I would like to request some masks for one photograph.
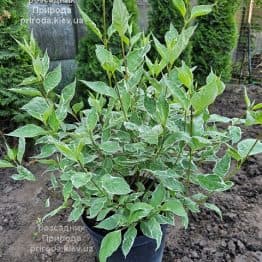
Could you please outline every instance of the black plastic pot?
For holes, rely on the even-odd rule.
[[[166,231],[167,225],[161,226],[163,234],[161,245],[157,251],[155,251],[156,247],[156,240],[143,236],[139,236],[137,237],[131,250],[126,259],[125,258],[120,247],[110,258],[108,258],[107,262],[161,262],[163,255],[165,243],[164,242]],[[91,236],[95,245],[97,251],[99,249],[104,235],[100,234],[88,225],[88,221],[82,216],[82,220],[88,232]]]

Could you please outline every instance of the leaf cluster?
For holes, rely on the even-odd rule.
[[[21,48],[28,53],[32,60],[34,75],[24,80],[21,85],[26,87],[11,90],[33,97],[22,109],[40,123],[22,126],[8,135],[20,138],[19,149],[8,149],[8,155],[0,164],[2,168],[16,167],[17,174],[12,177],[17,180],[35,180],[34,174],[22,166],[22,157],[26,138],[35,138],[42,151],[33,158],[40,163],[48,165],[46,172],[51,172],[51,181],[55,190],[60,190],[63,197],[63,204],[45,216],[44,220],[66,208],[71,208],[69,221],[77,221],[83,214],[96,221],[95,227],[108,231],[102,242],[99,256],[101,262],[105,262],[120,245],[125,256],[127,256],[139,231],[156,241],[156,250],[160,246],[162,235],[161,224],[174,225],[174,216],[179,217],[186,228],[189,222],[188,212],[199,212],[201,206],[215,211],[221,216],[221,210],[212,203],[207,203],[208,195],[230,189],[233,185],[231,178],[240,168],[249,155],[254,155],[262,152],[262,143],[257,139],[242,139],[239,124],[252,124],[261,125],[261,104],[253,104],[246,94],[245,98],[248,110],[246,118],[231,118],[210,114],[208,108],[225,89],[224,83],[212,72],[207,76],[205,85],[199,86],[194,75],[195,68],[190,68],[184,61],[180,67],[175,66],[177,60],[186,48],[196,28],[189,22],[196,17],[208,14],[212,10],[212,6],[198,6],[190,11],[183,5],[183,1],[174,1],[174,5],[185,19],[185,25],[180,32],[171,24],[162,41],[151,35],[146,36],[141,33],[134,33],[129,22],[129,13],[122,0],[115,0],[112,11],[112,23],[106,37],[88,15],[80,11],[89,29],[101,40],[95,48],[96,56],[107,77],[107,81],[82,81],[89,92],[88,109],[84,108],[82,103],[73,104],[76,85],[75,81],[67,86],[59,94],[56,89],[61,79],[61,66],[49,72],[49,58],[46,52],[43,56],[36,55],[34,38],[29,42],[20,43]],[[118,37],[122,48],[122,54],[118,56],[112,53],[107,44],[112,34]],[[152,61],[148,56],[152,46],[158,51],[158,58]],[[213,164],[208,172],[203,169],[204,164]],[[231,164],[234,160],[237,169],[231,171]],[[221,130],[218,126],[222,123],[226,124],[226,128]],[[75,118],[74,123],[67,121],[68,117]],[[54,170],[59,175],[53,176]],[[194,194],[190,189],[194,186]]]

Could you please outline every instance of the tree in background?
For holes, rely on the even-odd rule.
[[[193,39],[192,62],[193,65],[198,65],[196,72],[197,80],[201,83],[206,82],[204,77],[210,70],[211,67],[216,74],[221,74],[223,80],[226,81],[230,80],[232,71],[232,52],[237,43],[238,33],[235,16],[236,12],[240,5],[240,0],[199,0],[199,4],[205,5],[215,3],[213,10],[208,16],[200,17],[197,22],[198,24],[198,29],[197,29]]]
[[[20,107],[25,104],[25,98],[8,91],[9,88],[16,87],[25,77],[30,75],[31,73],[30,59],[20,50],[14,38],[20,39],[29,33],[26,25],[21,25],[20,20],[27,15],[27,9],[26,5],[29,1],[25,0],[1,0],[0,5],[0,114],[1,128],[6,126],[2,121],[15,122],[23,121],[25,118],[25,114],[19,113]]]
[[[183,19],[179,12],[177,10],[173,5],[172,0],[148,0],[150,6],[149,17],[149,28],[148,30],[152,32],[156,37],[158,39],[164,42],[164,38],[165,32],[169,31],[170,23],[172,23],[173,24],[175,28],[179,31],[181,30],[184,24]],[[191,51],[192,47],[190,43],[189,45],[182,55],[182,60],[184,60],[189,64],[190,64],[191,58]]]
[[[96,35],[92,32],[88,31],[86,36],[81,40],[79,48],[79,53],[77,57],[78,65],[78,69],[77,73],[78,79],[90,80],[94,81],[97,80],[102,81],[106,81],[107,77],[103,72],[100,64],[97,59],[95,51],[96,49],[96,44],[100,44],[100,41]],[[81,0],[80,5],[81,9],[90,16],[91,19],[98,25],[104,25],[103,10],[103,1],[101,0],[93,1],[95,0]],[[124,0],[129,12],[132,16],[131,18],[133,21],[133,30],[138,30],[138,8],[135,0]],[[113,0],[108,0],[105,5],[106,11],[106,24],[110,25],[112,21],[112,17],[111,16],[113,4]],[[109,46],[109,48],[114,54],[118,54],[121,52],[121,48],[119,39],[115,36],[112,37],[116,38],[112,42],[114,43]],[[98,28],[103,32],[104,32],[104,28]]]

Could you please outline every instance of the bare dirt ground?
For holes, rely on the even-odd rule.
[[[235,187],[229,191],[213,197],[214,202],[223,210],[223,220],[221,221],[217,215],[211,212],[203,210],[200,214],[191,216],[191,224],[187,231],[179,226],[175,228],[169,228],[166,240],[166,246],[163,262],[191,262],[195,261],[202,262],[262,262],[262,254],[262,155],[259,156],[250,158],[241,171],[235,179]],[[44,207],[45,200],[53,192],[49,191],[48,175],[42,175],[43,170],[39,166],[35,166],[31,169],[39,178],[37,183],[24,183],[12,181],[8,172],[0,169],[0,262],[7,262],[83,262],[95,262],[95,253],[92,243],[80,222],[76,224],[68,223],[66,212],[48,220],[43,226],[38,224],[38,218],[43,216],[49,210]],[[244,105],[243,100],[243,88],[236,86],[230,86],[222,97],[221,96],[212,111],[227,116],[239,116],[243,114]],[[249,91],[252,98],[258,101],[262,101],[262,86],[249,86]],[[262,131],[257,128],[246,128],[246,134],[254,136]],[[58,201],[52,201],[52,207],[59,206]]]

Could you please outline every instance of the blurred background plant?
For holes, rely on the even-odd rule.
[[[27,100],[23,96],[14,94],[7,89],[15,87],[26,77],[30,75],[32,71],[30,64],[30,59],[19,48],[14,38],[18,39],[27,35],[28,35],[28,30],[27,25],[23,25],[19,22],[22,18],[27,16],[27,0],[1,0],[0,7],[0,114],[1,128],[12,128],[18,124],[26,120],[26,114],[18,110]]]

